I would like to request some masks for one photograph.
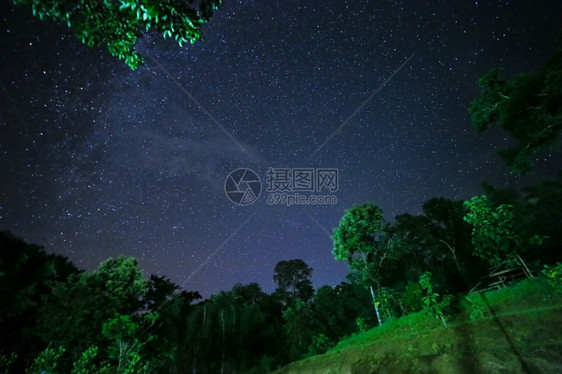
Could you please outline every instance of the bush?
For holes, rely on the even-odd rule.
[[[470,313],[470,318],[471,320],[475,320],[480,319],[484,317],[484,311],[485,311],[481,304],[476,301],[475,298],[480,296],[479,295],[474,293],[469,293],[471,294],[466,295],[465,299],[466,299],[469,305],[467,309]]]
[[[425,310],[432,315],[440,319],[445,327],[447,327],[445,316],[445,313],[451,303],[452,299],[451,295],[441,296],[437,293],[433,291],[433,285],[431,281],[431,272],[426,271],[420,276],[419,283],[423,291],[422,301],[424,306]]]
[[[406,286],[404,291],[401,297],[401,302],[403,306],[407,312],[417,312],[423,310],[422,297],[423,295],[421,286],[417,283],[409,281]]]
[[[309,353],[314,354],[322,354],[324,353],[335,344],[325,335],[321,333],[321,334],[316,335],[312,338],[312,342],[310,346],[309,347]]]
[[[357,328],[359,332],[363,332],[369,329],[369,327],[365,318],[361,317],[357,317],[356,320],[356,322]]]
[[[542,274],[546,276],[548,282],[553,289],[558,293],[562,293],[562,263],[556,263],[556,266],[552,266],[544,265],[544,269],[542,270]]]
[[[26,370],[26,374],[37,374],[50,373],[54,374],[56,373],[60,373],[58,366],[58,361],[61,356],[65,353],[65,348],[61,346],[56,351],[51,348],[47,348],[38,355],[31,367]]]

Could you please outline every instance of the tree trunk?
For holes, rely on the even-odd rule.
[[[439,316],[445,328],[446,326],[447,328],[447,325],[443,315],[441,313]]]
[[[455,262],[457,268],[462,276],[464,275],[464,273],[460,266],[460,265],[457,258],[455,249],[445,241],[444,240],[440,240],[440,242],[444,243],[448,248],[452,254],[452,257]]]
[[[377,318],[379,325],[382,325],[382,321],[381,320],[377,303],[373,287],[374,286],[370,286],[370,289],[373,302],[374,307],[376,312]]]
[[[522,265],[523,271],[528,278],[532,279],[534,278],[531,272],[524,261],[523,260],[520,255],[517,255],[517,257],[521,265]]]

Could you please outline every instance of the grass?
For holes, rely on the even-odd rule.
[[[409,333],[416,334],[423,333],[423,330],[432,331],[442,325],[439,320],[422,311],[422,312],[413,313],[403,317],[389,320],[379,327],[371,329],[365,332],[352,335],[352,336],[343,338],[335,347],[329,350],[329,352],[335,352],[347,349],[350,347],[359,347],[373,344],[373,341],[383,339],[392,339],[401,338],[409,335]],[[424,329],[419,328],[424,325]]]
[[[522,281],[510,287],[473,296],[470,301],[461,298],[456,311],[449,319],[448,327],[444,328],[440,320],[423,312],[416,313],[386,322],[381,326],[343,339],[336,346],[323,355],[314,356],[291,364],[280,370],[276,374],[314,373],[331,374],[348,373],[352,374],[385,373],[562,373],[562,295],[556,292],[542,279]]]

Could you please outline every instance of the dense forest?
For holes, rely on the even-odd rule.
[[[265,294],[257,283],[235,285],[229,292],[222,292],[202,301],[198,292],[186,292],[164,277],[151,276],[145,280],[135,258],[109,258],[91,272],[81,271],[63,257],[46,253],[38,246],[28,244],[7,232],[0,235],[0,293],[3,301],[0,313],[0,370],[5,373],[188,373],[262,373],[304,356],[324,352],[345,336],[374,327],[390,319],[425,309],[446,324],[447,315],[454,311],[456,303],[469,292],[487,287],[485,276],[494,268],[521,269],[520,276],[546,274],[556,281],[561,274],[560,255],[562,211],[562,176],[524,189],[523,193],[483,186],[486,194],[466,202],[435,198],[425,203],[422,215],[402,214],[389,223],[375,204],[357,205],[346,212],[334,234],[334,257],[348,262],[351,270],[349,281],[334,287],[324,286],[314,291],[311,280],[313,270],[300,259],[279,261],[272,276],[278,287],[273,294]]]

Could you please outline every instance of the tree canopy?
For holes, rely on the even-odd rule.
[[[153,30],[162,34],[164,38],[173,37],[181,47],[186,42],[193,43],[201,39],[201,26],[209,20],[215,10],[222,6],[222,0],[200,0],[197,7],[193,6],[193,1],[171,0],[160,1],[148,0],[103,0],[12,0],[16,4],[20,4],[32,9],[33,15],[42,19],[50,19],[63,22],[75,32],[77,38],[89,46],[97,46],[106,47],[110,54],[124,61],[133,70],[143,63],[143,58],[136,49],[136,44],[145,32]]]
[[[562,49],[552,57],[541,70],[536,73],[521,74],[510,80],[502,79],[502,69],[496,68],[489,71],[477,81],[481,89],[480,95],[471,102],[469,110],[472,121],[479,131],[485,131],[496,124],[509,133],[517,143],[498,152],[504,160],[509,170],[518,174],[524,174],[530,171],[533,162],[532,157],[542,151],[551,151],[560,148],[560,133],[562,129],[562,66]]]

